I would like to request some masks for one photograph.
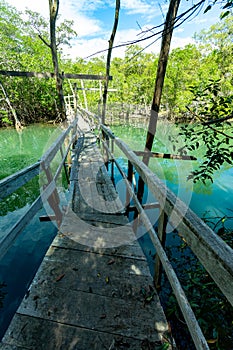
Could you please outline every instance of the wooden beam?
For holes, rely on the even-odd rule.
[[[81,90],[82,92],[82,90],[89,91],[98,91],[101,89],[97,88],[77,88],[77,90]],[[119,90],[116,89],[108,89],[108,92],[115,92]]]
[[[138,156],[144,156],[146,153],[147,157],[156,158],[174,159],[183,160],[197,160],[197,158],[193,156],[185,155],[177,155],[166,153],[160,153],[156,152],[134,151],[134,153]]]
[[[153,203],[149,203],[143,204],[141,205],[144,210],[147,210],[160,208],[160,204],[157,202]],[[128,211],[133,211],[137,210],[137,207],[135,206],[129,206],[128,209]]]
[[[23,77],[28,77],[47,78],[53,78],[55,77],[54,73],[46,72],[42,73],[38,72],[30,72],[16,71],[12,71],[0,70],[0,75],[8,76]],[[72,79],[76,79],[95,80],[106,80],[106,77],[101,75],[97,75],[79,74],[67,73],[63,73],[61,74],[62,78]],[[111,76],[107,79],[112,80],[112,76]]]

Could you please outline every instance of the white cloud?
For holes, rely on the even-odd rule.
[[[75,15],[71,15],[71,13],[69,16],[67,15],[64,17],[69,20],[73,20],[74,23],[73,28],[76,31],[78,35],[78,37],[93,36],[97,34],[97,33],[101,34],[102,33],[102,29],[100,21],[93,19],[87,17],[87,16],[79,14]]]
[[[61,21],[65,19],[74,21],[74,30],[78,33],[79,37],[95,34],[102,31],[101,24],[97,19],[93,19],[87,16],[83,11],[89,10],[103,1],[88,1],[84,0],[79,2],[72,0],[67,0],[65,1],[61,1],[60,4],[59,13],[61,17]],[[46,18],[49,18],[49,9],[48,0],[33,1],[29,0],[22,0],[24,1],[16,0],[8,0],[8,3],[16,7],[20,11],[24,11],[27,7],[31,10],[39,13]]]
[[[60,2],[60,7],[59,12],[62,19],[74,20],[74,29],[78,34],[78,38],[73,41],[73,46],[70,50],[67,46],[64,51],[73,58],[78,57],[84,58],[99,51],[107,49],[110,32],[104,29],[104,22],[93,17],[93,11],[109,6],[113,8],[115,7],[115,2],[111,0],[64,0]],[[139,0],[121,0],[121,10],[126,12],[128,16],[137,14],[140,21],[140,15],[143,15],[147,22],[147,28],[145,25],[141,30],[153,27],[148,24],[149,17],[157,15],[161,16],[161,11],[159,10],[157,1]],[[40,13],[47,18],[49,17],[49,11],[48,0],[41,0],[37,1],[27,0],[7,0],[10,4],[14,6],[20,11],[24,11],[26,7],[32,10]],[[133,40],[142,38],[142,36],[138,36],[140,30],[129,28],[126,30],[122,30],[118,29],[115,41],[115,45],[130,42]],[[187,36],[186,38],[178,38],[178,36],[174,35],[172,41],[172,48],[179,47],[183,47],[188,43],[193,42],[191,38]],[[147,52],[151,52],[158,53],[160,49],[160,40],[159,40],[145,50]],[[126,47],[122,47],[113,50],[112,56],[123,57]],[[149,41],[145,41],[138,44],[146,47],[149,43]],[[153,37],[150,41],[154,41],[157,37]],[[103,55],[106,56],[106,52],[99,55],[99,56]]]
[[[68,54],[70,58],[74,59],[78,57],[83,58],[85,58],[97,52],[107,49],[107,41],[101,38],[94,38],[87,40],[84,39],[78,40],[77,39],[71,49],[66,49],[66,54]],[[94,57],[105,56],[106,54],[107,53],[103,53],[99,54],[94,56]]]
[[[171,50],[179,47],[180,48],[184,48],[186,45],[191,44],[195,44],[195,40],[194,39],[190,37],[186,37],[182,38],[175,36],[173,36],[171,44]]]
[[[163,13],[161,12],[161,8],[158,2],[159,1],[155,1],[135,0],[122,0],[122,4],[121,8],[126,11],[127,15],[138,15],[145,23],[145,20],[148,24],[152,19],[159,18],[160,23],[164,21],[162,17]]]

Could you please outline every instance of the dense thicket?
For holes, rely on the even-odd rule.
[[[196,35],[196,44],[173,50],[170,55],[163,93],[161,111],[174,120],[185,120],[193,117],[189,110],[195,108],[198,94],[206,89],[211,80],[218,82],[218,94],[226,98],[223,102],[228,104],[228,109],[232,110],[233,80],[232,74],[233,28],[233,16],[228,16],[209,29]],[[39,37],[48,40],[48,22],[38,14],[27,12],[27,18],[2,0],[0,0],[0,11],[1,15],[0,30],[0,70],[12,70],[44,72],[53,70],[50,50]],[[158,55],[141,51],[140,46],[131,46],[126,49],[125,58],[113,58],[111,69],[113,80],[108,87],[118,90],[109,94],[108,103],[114,103],[150,106],[153,93]],[[21,122],[27,123],[55,119],[57,115],[56,109],[57,101],[54,79],[20,78],[0,76],[0,80],[5,88]],[[105,74],[105,58],[95,58],[85,61],[79,58],[64,59],[60,49],[59,56],[61,70],[67,73]],[[0,95],[0,125],[5,124],[12,120],[8,107]],[[87,91],[86,95],[89,108],[96,108],[100,100],[100,93]],[[66,26],[65,31],[59,33],[63,41],[69,42],[72,32],[67,31],[70,26]],[[99,81],[85,81],[85,87],[99,88]],[[69,81],[64,81],[64,94],[71,94]],[[82,91],[79,91],[79,100],[84,106],[84,97]],[[78,80],[78,87],[82,86]]]

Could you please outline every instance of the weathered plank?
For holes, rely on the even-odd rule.
[[[143,300],[139,301],[132,298],[128,299],[104,296],[99,293],[98,294],[73,290],[69,288],[59,288],[59,282],[54,281],[55,287],[51,289],[49,285],[41,288],[34,284],[31,288],[29,296],[22,302],[20,307],[17,312],[18,314],[31,316],[43,319],[93,330],[126,336],[142,340],[146,337],[152,341],[158,341],[162,339],[162,334],[167,328],[162,309],[157,307],[158,300],[152,300],[150,304],[146,304]]]
[[[133,241],[129,244],[127,246],[123,245],[116,247],[105,249],[92,247],[90,246],[83,245],[70,239],[63,234],[58,234],[54,240],[52,244],[53,247],[60,247],[66,249],[71,249],[81,251],[92,252],[101,254],[109,256],[111,256],[111,255],[131,258],[143,260],[147,260],[142,250],[137,241]]]
[[[155,350],[161,348],[161,343],[160,341],[152,343],[145,338],[143,341],[135,339],[97,331],[54,322],[49,320],[39,319],[28,316],[17,314],[15,317],[14,327],[10,327],[7,333],[7,340],[9,344],[17,344],[15,345],[0,345],[1,350],[23,350],[27,349],[40,350],[52,350],[59,349],[64,350],[68,349],[73,350],[91,350],[116,349],[142,350],[144,344],[148,346],[143,349],[149,349],[149,345]]]

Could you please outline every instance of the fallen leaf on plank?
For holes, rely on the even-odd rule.
[[[56,282],[59,282],[65,275],[66,274],[62,274],[56,278]]]
[[[114,261],[116,260],[113,259],[109,260],[107,264],[110,265],[114,264],[116,262]]]

